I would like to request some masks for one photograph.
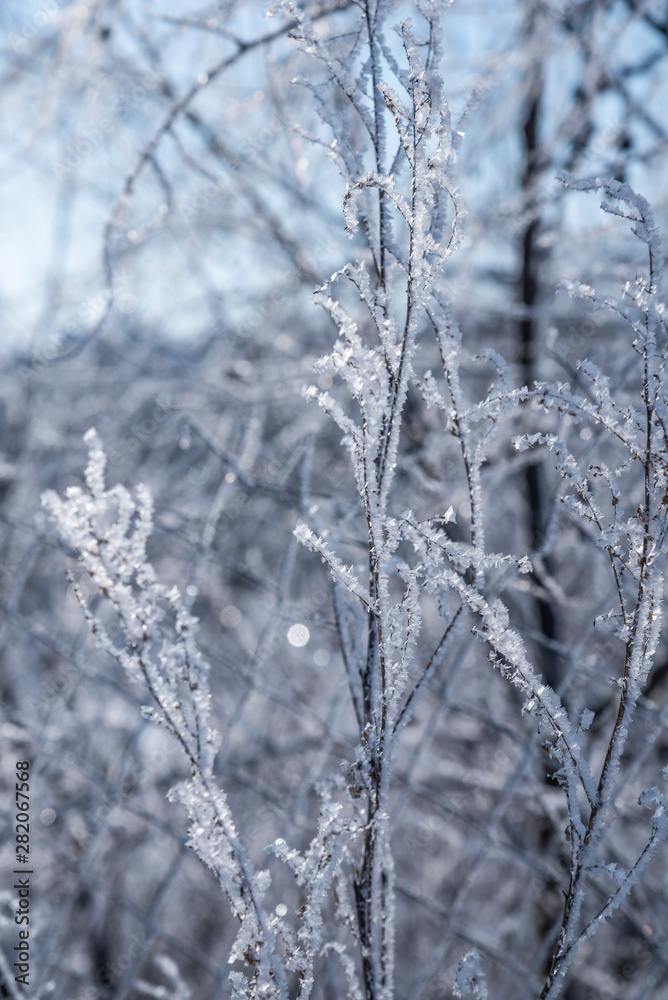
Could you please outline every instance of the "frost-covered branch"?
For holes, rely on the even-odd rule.
[[[211,700],[208,681],[209,667],[196,647],[197,620],[188,611],[177,588],[159,583],[145,550],[153,526],[151,495],[145,486],[138,486],[136,502],[123,486],[105,487],[106,456],[97,433],[92,429],[85,436],[91,452],[85,474],[85,488],[70,486],[64,499],[49,491],[42,500],[65,540],[78,552],[79,562],[116,615],[126,643],[119,647],[112,639],[102,619],[92,611],[80,588],[73,584],[79,602],[98,646],[122,665],[131,681],[145,684],[153,702],[142,710],[145,717],[163,727],[179,745],[189,766],[190,777],[170,790],[170,799],[181,802],[190,817],[188,843],[219,880],[240,925],[230,961],[242,961],[253,970],[244,995],[287,997],[286,978],[276,951],[276,932],[261,903],[269,883],[268,872],[255,872],[237,830],[224,792],[219,788],[212,768],[221,737],[210,724]]]

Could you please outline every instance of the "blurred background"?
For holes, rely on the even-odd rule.
[[[331,81],[295,43],[287,16],[267,17],[260,2],[6,1],[0,11],[1,146],[0,157],[0,613],[3,872],[11,870],[14,818],[9,797],[16,759],[33,761],[34,953],[32,999],[115,1000],[145,996],[215,998],[229,995],[227,953],[236,930],[218,886],[185,845],[186,816],[164,796],[185,771],[176,749],[138,714],[144,697],[91,642],[64,568],[77,566],[40,509],[41,491],[80,482],[85,461],[83,432],[95,425],[109,453],[109,483],[148,484],[157,501],[150,553],[162,581],[178,584],[199,619],[223,745],[216,767],[255,862],[272,869],[275,912],[299,909],[301,889],[262,849],[279,836],[302,849],[311,839],[318,808],[313,785],[354,753],[356,734],[328,574],[291,536],[297,520],[342,518],[356,492],[338,431],[300,395],[304,384],[333,385],[312,367],[337,336],[329,316],[313,306],[313,290],[365,247],[345,232],[341,204],[345,189],[318,102],[338,100]],[[613,296],[646,265],[626,223],[600,212],[596,196],[567,193],[555,174],[616,177],[642,192],[665,223],[668,137],[668,8],[664,0],[472,1],[454,4],[444,20],[444,90],[463,129],[454,176],[469,211],[463,245],[445,268],[442,285],[464,332],[464,371],[471,400],[483,394],[493,372],[472,359],[490,346],[506,359],[519,385],[541,378],[578,382],[577,361],[585,356],[615,369],[617,390],[634,395],[638,369],[623,324],[556,293],[558,281],[578,278]],[[398,899],[397,997],[449,998],[458,957],[472,946],[481,951],[494,1000],[535,996],[560,923],[566,867],[564,802],[517,698],[490,666],[472,636],[464,634],[416,708],[395,772],[394,837]],[[594,758],[614,719],[619,643],[591,631],[591,620],[611,605],[606,553],[553,506],[557,476],[537,453],[514,453],[507,435],[485,469],[492,549],[541,552],[542,562],[523,590],[504,593],[540,670],[574,711],[596,711],[588,738]],[[668,997],[668,884],[664,851],[628,902],[581,954],[564,994],[568,999]],[[414,393],[408,395],[396,504],[426,517],[453,505],[463,526],[471,515],[457,444]],[[635,804],[668,759],[668,649],[664,639],[641,709],[607,849],[623,865],[642,841],[648,814]],[[344,48],[358,7],[343,0],[305,4],[321,36]],[[23,996],[10,977],[14,898],[8,874],[0,887],[1,995]],[[324,957],[315,996],[344,996],[340,967]],[[581,454],[597,443],[595,431],[571,427]],[[425,614],[424,651],[438,630],[437,610]],[[347,540],[354,558],[360,536],[353,516]],[[390,3],[397,24],[410,5]],[[517,434],[528,427],[526,408],[517,416]]]

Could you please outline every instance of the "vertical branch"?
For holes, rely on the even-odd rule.
[[[380,78],[380,46],[378,18],[380,0],[375,0],[374,11],[372,16],[371,8],[373,0],[365,0],[364,11],[370,60],[373,113],[373,124],[372,143],[374,152],[376,171],[380,176],[383,172],[383,158],[385,142],[385,106],[379,86]],[[385,289],[386,277],[386,253],[388,238],[386,216],[385,192],[380,186],[377,190],[379,221],[378,281],[381,289]]]
[[[522,383],[531,387],[537,375],[535,364],[538,342],[535,314],[539,296],[538,265],[538,238],[541,220],[537,211],[529,210],[527,214],[527,223],[522,235],[520,289],[523,314],[520,323],[520,347],[519,356]],[[543,87],[541,67],[535,62],[529,70],[530,85],[522,130],[524,149],[524,166],[522,185],[525,201],[529,207],[533,203],[540,175],[540,151],[539,128]],[[526,467],[525,480],[529,511],[530,545],[534,551],[540,550],[543,542],[545,512],[541,468],[538,462],[529,462]],[[535,598],[541,632],[549,642],[540,649],[544,674],[552,688],[558,685],[557,659],[551,647],[557,636],[556,622],[551,602],[542,593]],[[532,12],[528,32],[536,32],[536,14]],[[549,567],[544,560],[548,573]]]
[[[605,210],[636,222],[634,233],[647,245],[649,257],[649,283],[636,293],[636,302],[643,314],[644,325],[633,324],[641,344],[642,376],[639,394],[644,404],[644,425],[637,419],[638,439],[627,445],[642,467],[642,501],[627,523],[628,539],[627,571],[636,582],[635,597],[630,615],[624,614],[623,595],[616,575],[623,615],[625,652],[618,708],[609,739],[588,821],[583,834],[572,827],[572,864],[560,930],[540,1000],[556,1000],[568,969],[582,941],[594,933],[599,923],[620,904],[647,863],[658,843],[666,835],[665,800],[655,788],[641,795],[641,804],[657,803],[649,841],[602,910],[578,934],[578,924],[585,896],[585,882],[596,863],[595,853],[602,839],[617,786],[616,782],[635,710],[651,668],[660,633],[664,595],[663,544],[665,513],[665,441],[662,428],[655,418],[659,389],[665,379],[666,359],[657,352],[655,332],[657,316],[663,316],[663,305],[655,304],[654,259],[659,248],[658,232],[646,201],[627,185],[614,181],[577,181],[565,174],[560,178],[569,187],[586,190],[603,188],[610,197],[629,206],[629,213],[616,205],[601,204]]]
[[[457,195],[444,174],[449,161],[443,145],[450,139],[450,121],[435,70],[426,70],[408,20],[400,28],[409,74],[394,73],[408,92],[406,103],[380,79],[383,4],[368,1],[362,7],[374,112],[365,119],[377,171],[359,178],[344,173],[347,185],[343,211],[350,234],[358,230],[357,212],[364,218],[363,196],[368,188],[377,188],[379,202],[379,246],[374,287],[365,264],[347,265],[341,273],[352,279],[373,319],[380,345],[368,348],[350,316],[329,297],[323,303],[339,326],[341,338],[327,362],[343,377],[359,407],[359,424],[354,424],[327,394],[309,390],[344,430],[353,457],[358,491],[365,523],[367,554],[367,591],[363,600],[367,617],[366,654],[362,677],[362,739],[359,751],[367,800],[362,855],[354,883],[366,1000],[389,1000],[393,997],[394,941],[394,893],[388,810],[392,754],[400,697],[408,675],[406,667],[420,624],[417,602],[417,572],[406,570],[404,595],[399,605],[392,605],[390,580],[396,573],[395,551],[400,527],[387,514],[399,447],[402,413],[408,390],[420,308],[427,308],[430,284],[454,243],[454,236],[442,246],[428,232],[438,191],[445,189],[455,204],[454,232],[457,220]],[[395,176],[382,173],[387,109],[393,114],[401,146],[410,166],[410,195],[397,191]],[[405,226],[407,255],[390,245],[389,210],[396,211]],[[336,576],[342,573],[323,539],[309,541],[310,533],[299,529],[301,536],[326,558]],[[431,26],[426,46],[430,64],[436,59],[437,35]],[[392,316],[403,311],[402,329],[396,330]],[[348,586],[359,599],[359,585],[349,579]],[[402,276],[391,285],[391,270]],[[437,137],[430,159],[430,138]]]

